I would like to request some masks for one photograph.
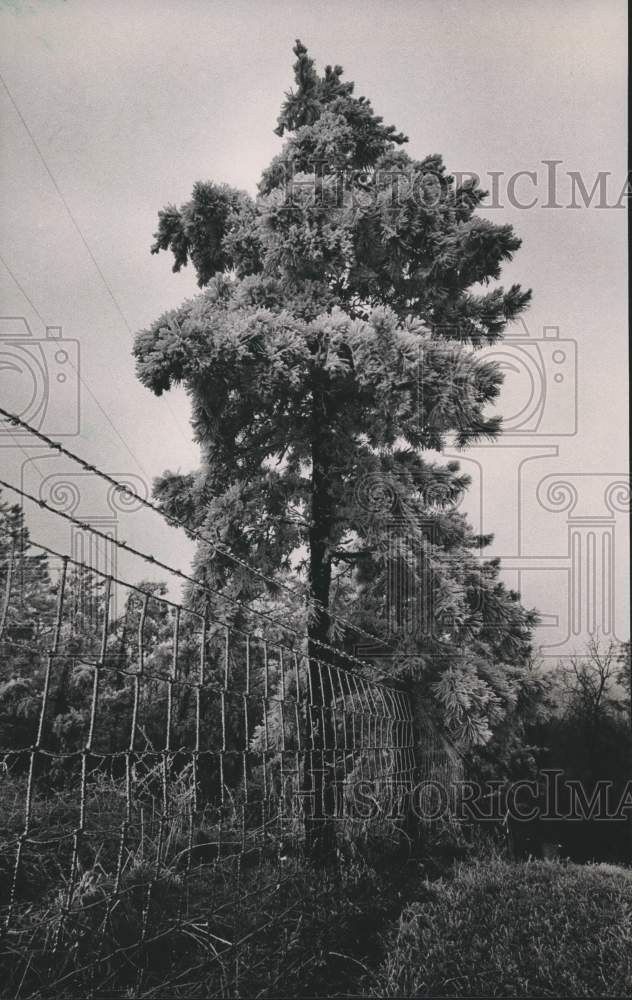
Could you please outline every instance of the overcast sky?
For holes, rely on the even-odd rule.
[[[389,2],[244,2],[136,0],[121,2],[4,2],[1,15],[2,221],[0,284],[3,317],[25,317],[36,341],[48,326],[62,326],[63,338],[80,343],[80,434],[66,443],[112,473],[137,475],[148,482],[166,468],[186,471],[197,466],[197,450],[190,440],[187,399],[178,392],[157,400],[135,380],[131,350],[134,332],[197,291],[191,271],[172,274],[169,256],[148,254],[158,210],[166,203],[186,200],[196,179],[224,181],[254,193],[259,174],[281,145],[273,130],[283,93],[292,83],[292,44],[300,36],[320,65],[339,62],[381,115],[409,135],[412,156],[441,152],[450,171],[476,172],[487,189],[496,176],[498,206],[485,211],[495,222],[512,222],[524,244],[502,279],[533,288],[533,303],[526,318],[530,338],[538,339],[546,325],[577,345],[578,433],[565,436],[574,397],[571,344],[564,349],[564,381],[554,385],[551,369],[546,376],[549,393],[536,434],[513,439],[530,459],[521,484],[521,529],[517,529],[517,450],[471,453],[483,466],[483,513],[475,496],[469,506],[485,531],[496,531],[498,555],[559,556],[561,580],[568,579],[566,514],[543,512],[535,493],[543,476],[582,474],[590,499],[581,498],[585,515],[609,514],[602,501],[607,479],[627,469],[627,253],[625,208],[568,207],[572,192],[568,172],[579,172],[589,192],[599,172],[607,171],[607,203],[618,202],[626,172],[626,6],[623,0],[458,0],[397,0]],[[161,527],[151,515],[121,515],[119,533],[186,571],[192,550],[181,534]],[[529,602],[560,615],[558,577],[548,564],[544,573],[525,574],[519,582]],[[42,451],[9,446],[5,435],[0,457],[3,473],[33,485],[51,463],[22,464]],[[67,420],[74,403],[72,379],[51,389],[47,421]],[[616,573],[619,621],[625,623],[625,550],[620,547]],[[98,516],[103,502],[82,483],[85,516]],[[525,388],[519,373],[503,404],[510,409]],[[550,160],[558,160],[556,193],[547,181]],[[534,365],[550,364],[551,347],[536,355]],[[131,576],[159,575],[125,564]],[[58,538],[47,523],[40,528],[48,540]],[[621,517],[616,540],[623,542]]]

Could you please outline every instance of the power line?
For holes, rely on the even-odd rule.
[[[149,478],[149,474],[138,457],[132,450],[123,437],[95,395],[87,381],[82,376],[80,370],[75,367],[69,357],[68,360],[69,363],[77,376],[83,387],[88,393],[107,422],[126,450],[144,474]],[[46,322],[7,263],[3,256],[0,253],[0,260],[22,294],[44,326],[46,326]]]
[[[59,186],[35,137],[23,115],[1,73],[0,80],[43,165],[45,170],[59,197],[74,228],[85,248],[107,291],[111,300],[124,323],[129,329],[129,325],[108,282],[99,265],[62,191]]]
[[[19,290],[43,325],[46,326],[46,322],[37,308],[16,276],[2,255],[0,253],[0,262],[1,262]]]
[[[171,600],[163,594],[155,594],[145,589],[141,586],[122,579],[113,574],[89,565],[76,559],[32,538],[29,531],[28,542],[24,547],[23,552],[29,547],[34,547],[59,560],[80,569],[88,570],[92,574],[100,577],[104,580],[109,580],[113,583],[149,598],[156,598],[175,609],[178,608],[199,618],[204,617],[200,612],[183,604]],[[0,560],[0,565],[6,564],[8,560]],[[0,628],[0,637],[2,632]]]
[[[73,225],[92,261],[120,317],[130,334],[132,329],[115,295],[103,273],[71,209],[52,172],[40,147],[4,79],[0,73],[0,80],[42,163]],[[169,517],[155,505],[135,494],[128,488],[107,477],[110,483],[132,495],[144,505],[160,514],[176,526],[182,527],[199,540],[203,540],[239,565],[276,588],[284,589],[293,595],[293,591],[274,580],[265,576],[226,550],[220,549],[217,541],[206,538],[200,533],[174,518]],[[68,451],[27,425],[20,422],[27,429],[37,434],[52,447],[64,452],[67,456],[83,465],[87,470],[103,476],[94,466],[90,466]],[[329,616],[370,639],[388,647],[387,642],[336,615]],[[7,269],[24,295],[41,319],[40,315],[8,266]],[[88,390],[119,438],[120,436],[89,388]],[[141,463],[121,438],[122,442],[143,471],[147,475]],[[167,400],[166,402],[175,422],[183,436],[183,432]],[[312,597],[312,602],[329,614],[329,610]],[[11,419],[12,415],[0,408],[0,412]]]
[[[52,172],[40,147],[1,73],[0,82],[4,88],[14,109],[27,133],[49,178],[55,189],[73,226],[88,254],[119,316],[129,333],[133,334],[132,328],[87,241],[55,177]],[[168,400],[164,400],[178,429],[185,440],[186,436]]]

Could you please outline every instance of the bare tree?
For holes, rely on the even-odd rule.
[[[630,727],[632,730],[632,664],[631,643],[629,639],[619,645],[618,661],[619,667],[618,680],[625,692],[627,692]]]
[[[606,644],[601,640],[599,634],[596,632],[590,635],[583,654],[575,654],[558,663],[562,684],[569,696],[568,709],[584,720],[589,726],[596,726],[605,714],[625,711],[626,704],[624,688],[621,644],[611,639]]]

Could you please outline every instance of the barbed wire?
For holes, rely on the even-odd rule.
[[[211,546],[213,550],[231,561],[275,589],[283,590],[294,598],[295,594],[292,588],[254,568],[233,553],[218,540],[210,537],[181,519],[168,513],[150,500],[141,496],[129,486],[119,481],[93,464],[88,462],[11,412],[0,406],[0,413],[15,425],[28,431],[51,448],[64,455],[87,471],[97,476],[118,490],[138,501],[141,505],[157,514],[172,526],[181,528],[196,540]],[[297,581],[296,586],[311,603],[326,613],[331,619],[340,623],[369,639],[388,648],[389,642],[371,632],[331,611],[319,600],[311,595],[306,587]]]
[[[155,597],[174,608],[179,608],[194,615],[202,617],[201,613],[195,609],[170,599],[164,594],[155,594],[139,585],[134,584],[113,574],[89,565],[57,550],[39,541],[33,539],[29,532],[28,545],[41,550],[51,556],[74,566],[79,569],[85,569],[90,573],[100,577],[104,580],[110,580],[116,584],[151,598]],[[7,564],[11,567],[14,560],[0,560],[0,565]],[[0,619],[0,637],[2,634],[2,619]]]
[[[380,836],[388,833],[390,819],[355,814],[352,782],[370,783],[387,806],[390,794],[412,782],[414,762],[413,712],[410,697],[338,665],[317,660],[322,683],[315,695],[306,665],[314,658],[224,622],[213,613],[183,606],[34,541],[32,546],[62,559],[58,580],[47,580],[54,603],[35,612],[52,626],[37,640],[16,643],[31,622],[31,603],[23,620],[19,575],[25,557],[19,552],[3,560],[8,606],[0,649],[10,671],[13,652],[35,654],[25,674],[23,661],[13,659],[13,672],[24,676],[36,696],[27,719],[18,708],[14,730],[3,715],[0,766],[13,806],[2,829],[2,863],[6,889],[2,903],[7,949],[0,965],[9,996],[39,998],[61,995],[106,997],[110,988],[139,997],[154,996],[191,975],[203,975],[210,995],[224,995],[223,983],[230,981],[228,995],[242,995],[245,966],[249,982],[259,975],[260,941],[301,904],[304,867],[302,840],[305,772],[329,766],[340,789],[330,815],[344,822],[345,835],[356,838],[370,826]],[[91,616],[75,617],[73,565],[106,582]],[[116,617],[110,611],[116,583],[143,598],[139,615]],[[171,611],[164,631],[154,631],[150,600]],[[268,643],[293,655],[267,659]],[[194,950],[178,952],[184,938],[196,941]],[[62,727],[65,718],[81,719],[66,733]],[[109,693],[121,692],[112,717]],[[185,614],[192,617],[193,631],[184,630]],[[167,962],[153,951],[162,941]],[[81,685],[68,671],[81,670]],[[321,698],[325,675],[329,693]]]
[[[319,639],[314,639],[290,625],[280,622],[268,614],[243,603],[236,598],[212,588],[193,577],[130,545],[126,542],[112,536],[64,511],[57,510],[45,500],[37,497],[0,477],[0,486],[8,489],[25,499],[73,524],[124,551],[141,559],[151,565],[176,576],[212,597],[224,600],[243,611],[296,636],[302,641],[310,642],[364,670],[369,664],[339,648]],[[65,555],[61,559],[69,559]],[[318,658],[312,658],[319,662]]]

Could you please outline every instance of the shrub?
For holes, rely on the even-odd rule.
[[[387,958],[367,989],[370,996],[530,996],[598,997],[630,995],[632,987],[632,870],[609,865],[580,866],[538,862],[516,865],[495,861],[456,869],[451,878],[425,885],[425,899],[408,906],[388,940]]]

